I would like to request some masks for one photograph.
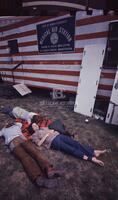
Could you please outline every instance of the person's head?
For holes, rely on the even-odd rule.
[[[31,136],[35,131],[34,128],[31,126],[34,124],[38,125],[37,128],[39,126],[40,128],[40,123],[42,122],[43,118],[41,115],[34,115],[31,120],[31,124],[29,125],[28,130]],[[35,127],[36,127],[36,126],[35,125]]]
[[[40,124],[40,123],[43,119],[44,118],[40,115],[34,115],[31,120],[31,124],[36,123],[36,124]]]

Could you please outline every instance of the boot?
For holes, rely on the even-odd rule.
[[[51,180],[44,177],[38,177],[36,180],[37,187],[38,186],[44,188],[53,189],[51,188],[56,188],[58,184],[56,179],[51,179]]]

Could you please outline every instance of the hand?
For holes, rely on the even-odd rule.
[[[40,129],[39,128],[37,124],[35,123],[33,123],[32,125],[32,129],[35,131]]]

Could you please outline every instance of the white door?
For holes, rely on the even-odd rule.
[[[112,91],[109,105],[106,117],[105,122],[111,124],[118,125],[118,68],[116,74],[113,87]]]
[[[92,116],[95,100],[100,77],[103,61],[105,49],[105,45],[101,44],[96,44],[98,45],[91,45],[85,46],[83,55],[82,66],[80,73],[76,98],[74,109],[75,112],[83,114],[87,116]]]

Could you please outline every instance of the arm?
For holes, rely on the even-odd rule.
[[[43,130],[38,130],[32,135],[32,139],[35,144],[37,144],[37,146],[41,146],[49,135],[49,133],[44,133]]]
[[[49,135],[48,133],[36,144],[40,147],[41,146]]]
[[[40,129],[39,128],[37,124],[35,123],[33,123],[32,125],[32,129],[35,131]]]

